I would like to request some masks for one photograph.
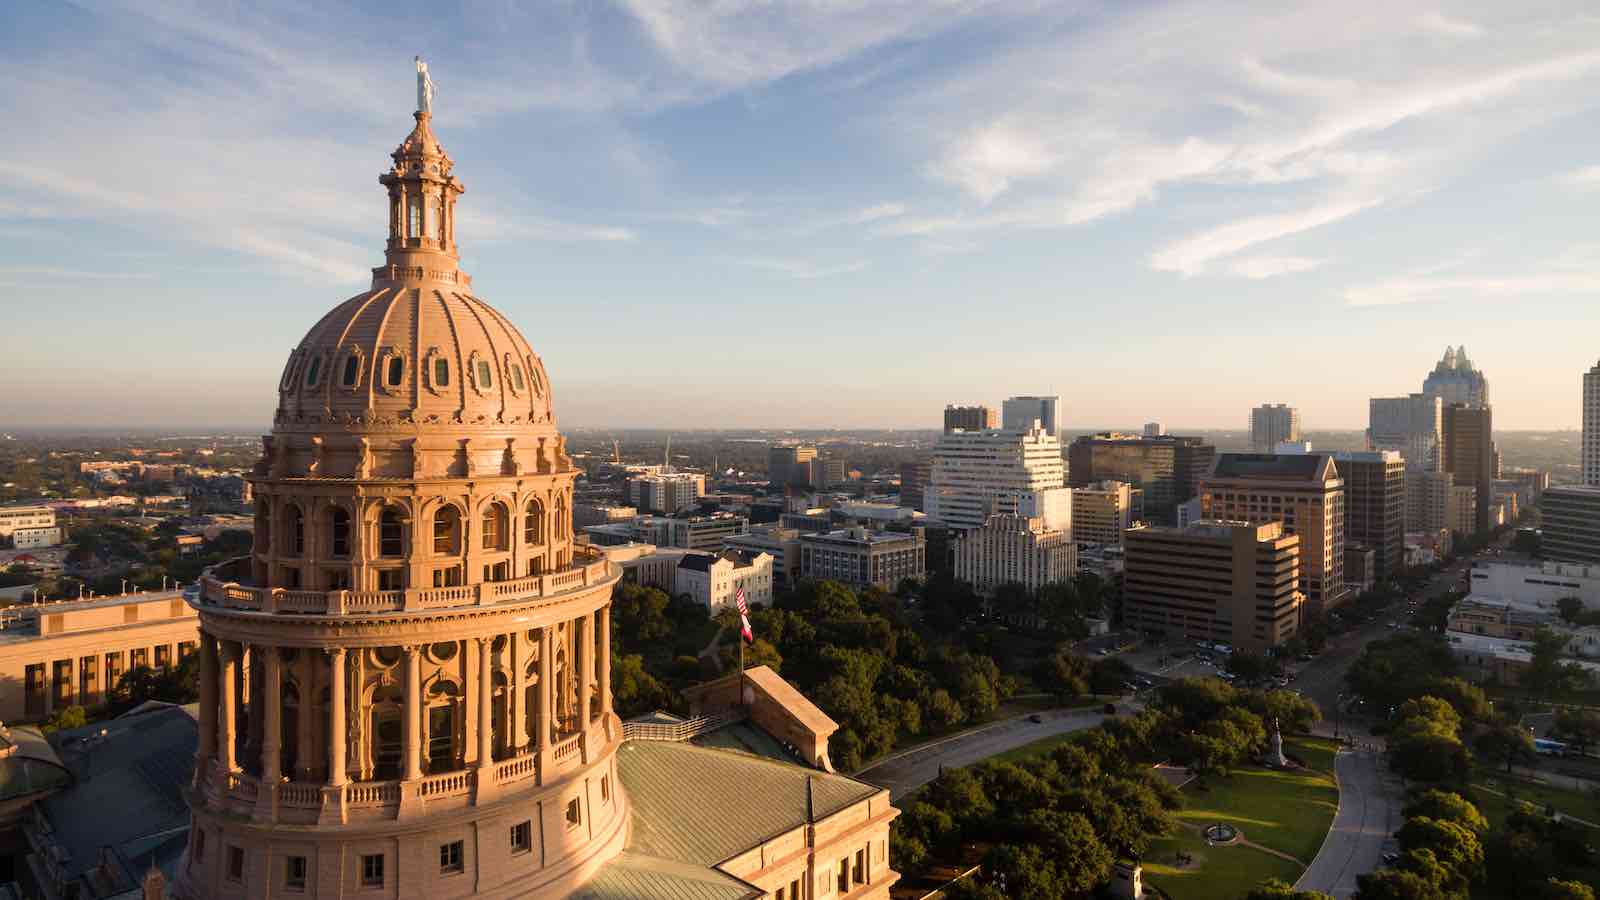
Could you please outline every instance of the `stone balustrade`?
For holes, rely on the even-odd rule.
[[[521,602],[535,597],[558,600],[568,593],[605,582],[609,576],[610,563],[603,558],[579,562],[564,570],[511,580],[445,588],[415,588],[391,591],[309,591],[256,587],[205,575],[200,578],[200,602],[226,608],[288,614],[315,614],[346,615],[401,612],[490,605],[506,602]]]

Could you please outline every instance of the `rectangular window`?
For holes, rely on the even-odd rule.
[[[286,861],[285,890],[300,892],[305,890],[307,875],[307,858],[303,856],[287,856]]]
[[[130,667],[135,668],[149,665],[149,652],[148,648],[140,648],[130,651]]]
[[[435,569],[433,573],[433,587],[438,588],[461,586],[462,582],[462,571],[460,565],[446,568]]]
[[[154,666],[158,669],[166,669],[170,664],[170,647],[167,645],[159,645],[154,648]]]
[[[844,857],[839,860],[836,884],[838,892],[842,894],[849,890],[849,867],[850,861],[849,857]]]
[[[481,390],[488,390],[492,385],[492,372],[490,364],[485,360],[479,360],[477,366],[478,388]]]
[[[531,821],[524,821],[511,827],[510,835],[511,852],[516,853],[522,853],[531,850]]]
[[[408,205],[408,227],[407,236],[411,238],[420,238],[423,234],[423,227],[422,223],[423,209],[419,200],[413,198]]]
[[[353,354],[346,358],[345,363],[342,380],[343,387],[353,387],[357,385],[359,376],[360,366],[360,358]]]
[[[852,882],[857,885],[865,883],[865,876],[866,850],[864,848],[856,851],[854,859],[854,865],[852,871]]]
[[[438,388],[447,387],[450,382],[450,374],[448,360],[441,358],[435,360],[434,367],[434,387]]]
[[[601,798],[603,802],[609,801],[609,775],[602,777],[600,786],[601,794]]]
[[[801,893],[801,883],[800,879],[796,879],[791,882],[789,890],[792,900],[803,900]]]
[[[440,868],[441,874],[452,874],[461,873],[464,868],[463,859],[464,841],[455,841],[440,845]]]
[[[397,591],[404,589],[404,572],[400,569],[380,569],[378,573],[378,591]]]
[[[389,359],[387,367],[386,383],[391,387],[396,387],[400,385],[403,379],[404,365],[404,361],[402,357],[394,356]]]
[[[243,881],[245,855],[243,848],[229,845],[227,859],[227,876],[230,880]]]
[[[581,824],[581,812],[580,801],[578,798],[574,798],[567,804],[565,816],[568,827],[575,827]]]
[[[366,887],[383,887],[385,878],[385,858],[383,854],[361,855],[361,886]]]

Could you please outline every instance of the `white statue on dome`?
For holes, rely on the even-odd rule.
[[[431,102],[435,93],[435,88],[430,76],[426,62],[419,56],[415,56],[415,62],[417,77],[417,111],[431,114]]]

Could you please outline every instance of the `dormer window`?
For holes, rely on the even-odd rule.
[[[525,390],[525,378],[520,364],[514,363],[510,363],[510,367],[512,385],[515,392],[520,393]]]
[[[357,386],[360,380],[361,358],[358,353],[352,352],[345,358],[341,381],[342,387],[353,388]]]
[[[306,383],[306,387],[316,387],[319,381],[321,356],[313,356],[307,368]]]
[[[479,382],[481,388],[486,389],[492,387],[491,367],[488,361],[484,360],[479,360],[477,364],[477,373]]]
[[[436,387],[445,387],[449,385],[449,368],[448,361],[442,357],[434,361],[434,369],[433,380]]]

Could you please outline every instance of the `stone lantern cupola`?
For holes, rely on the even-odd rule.
[[[418,269],[440,273],[454,273],[459,259],[455,236],[455,203],[464,190],[460,180],[452,174],[453,163],[431,131],[431,112],[417,111],[414,115],[416,126],[392,155],[394,167],[378,179],[389,191],[389,226],[386,255],[387,266],[374,271],[375,279],[395,279],[401,272]],[[469,278],[459,274],[455,280],[464,286],[470,284]]]

